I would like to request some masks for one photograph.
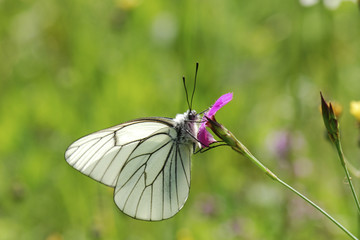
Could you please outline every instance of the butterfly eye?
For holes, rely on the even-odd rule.
[[[198,119],[198,115],[196,111],[194,110],[193,110],[189,113],[188,118],[190,121],[194,121],[194,120]]]

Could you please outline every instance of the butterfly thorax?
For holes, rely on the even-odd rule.
[[[195,110],[189,111],[189,110],[183,114],[177,114],[174,120],[176,124],[175,127],[176,130],[178,135],[177,141],[181,144],[198,144],[197,137],[197,135],[199,127],[199,116],[196,112]]]

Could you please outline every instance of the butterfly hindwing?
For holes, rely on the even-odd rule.
[[[120,174],[115,190],[114,197],[115,202],[120,209],[126,214],[138,219],[155,221],[169,218],[176,214],[183,206],[188,197],[190,185],[190,176],[191,164],[190,160],[192,152],[191,148],[187,145],[181,144],[180,145],[173,141],[168,141],[164,140],[163,145],[154,152],[150,154],[141,154],[132,156],[129,163],[125,165],[123,170]],[[148,138],[149,142],[161,137],[160,135]],[[129,172],[134,172],[135,168],[135,173],[130,175]],[[145,140],[142,144],[148,144]]]

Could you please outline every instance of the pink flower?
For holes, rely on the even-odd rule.
[[[212,135],[207,131],[206,126],[209,126],[208,119],[208,118],[215,121],[214,114],[215,116],[216,112],[229,102],[231,101],[233,97],[233,93],[228,93],[221,96],[210,109],[209,111],[205,112],[202,121],[202,123],[199,128],[199,132],[198,133],[197,138],[200,142],[202,146],[203,147],[207,147],[212,143],[216,142],[216,141]]]

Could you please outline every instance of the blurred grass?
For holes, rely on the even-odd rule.
[[[63,157],[65,149],[74,140],[88,133],[132,119],[147,116],[174,116],[187,110],[181,78],[184,74],[191,85],[196,61],[200,62],[197,87],[194,102],[195,107],[199,112],[211,105],[222,93],[234,92],[234,100],[218,113],[217,119],[234,132],[252,152],[282,178],[303,192],[356,234],[356,212],[336,154],[324,136],[324,130],[318,109],[320,89],[327,98],[343,104],[344,110],[341,122],[345,154],[359,167],[359,151],[356,144],[358,136],[354,119],[348,113],[350,100],[359,100],[360,46],[359,12],[355,4],[345,1],[337,10],[328,10],[321,3],[309,8],[302,7],[297,1],[188,1],[166,1],[114,0],[110,1],[54,0],[0,0],[0,7],[0,197],[0,239],[202,239],[344,239],[345,235],[322,216],[316,213],[295,196],[275,184],[242,158],[224,147],[193,156],[192,185],[189,199],[180,213],[170,220],[154,223],[133,220],[120,212],[113,202],[111,189],[85,177],[67,165]],[[286,155],[278,154],[279,133],[288,133]]]

